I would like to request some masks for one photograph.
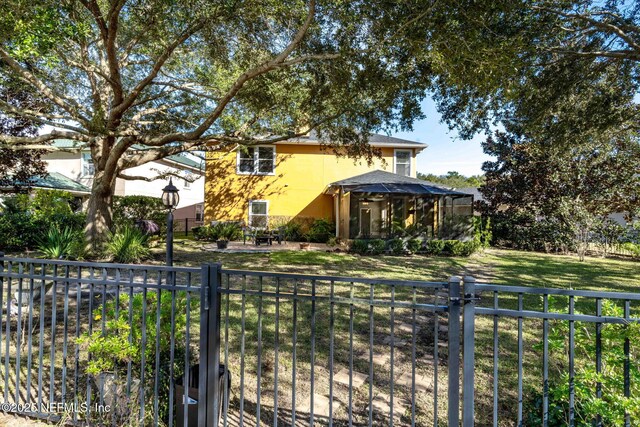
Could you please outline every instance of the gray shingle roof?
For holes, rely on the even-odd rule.
[[[424,149],[428,147],[427,144],[415,141],[378,134],[372,134],[369,138],[369,144],[376,146],[399,147],[412,147],[420,149]],[[277,144],[298,143],[320,143],[320,139],[315,131],[311,131],[308,135],[301,137],[283,141]]]
[[[380,170],[370,172],[335,182],[329,185],[336,187],[345,187],[350,191],[370,193],[394,193],[444,195],[466,196],[466,194],[441,185],[432,183],[419,179]]]

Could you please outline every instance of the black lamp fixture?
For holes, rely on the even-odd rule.
[[[179,199],[178,188],[173,185],[171,177],[169,183],[163,190],[162,199],[163,205],[168,209],[167,224],[166,260],[167,266],[173,266],[173,221],[174,223],[173,212],[179,203]]]
[[[170,178],[169,184],[163,189],[162,198],[163,205],[170,211],[174,211],[179,203],[180,198],[178,193],[178,189],[172,182],[172,178]]]

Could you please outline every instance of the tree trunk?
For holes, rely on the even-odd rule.
[[[92,190],[88,205],[85,229],[85,234],[88,249],[94,251],[99,249],[101,245],[106,239],[107,234],[112,226],[112,206],[113,196],[115,189],[115,174],[109,176],[103,171],[96,170],[93,180]]]

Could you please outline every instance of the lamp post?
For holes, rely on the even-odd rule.
[[[179,202],[178,188],[173,185],[171,177],[169,183],[163,190],[162,197],[163,205],[168,209],[167,226],[166,260],[167,266],[173,266],[173,213]]]

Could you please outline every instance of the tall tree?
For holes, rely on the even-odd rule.
[[[39,176],[46,176],[46,163],[41,160],[42,150],[17,150],[0,147],[0,189],[8,188],[12,191],[22,191],[31,187],[31,178]],[[17,108],[27,108],[31,109],[42,108],[42,100],[32,93],[19,82],[6,79],[0,82],[0,101]],[[20,116],[0,113],[0,133],[17,137],[32,137],[37,134],[39,126],[32,121]]]
[[[20,79],[42,95],[52,106],[51,111],[39,111],[0,101],[0,111],[50,126],[53,130],[36,136],[0,134],[1,148],[52,150],[50,141],[63,137],[77,142],[73,150],[89,149],[96,169],[88,208],[86,236],[96,243],[111,225],[111,207],[116,178],[128,179],[127,170],[184,151],[229,149],[242,145],[274,142],[316,130],[340,154],[371,157],[377,153],[365,141],[371,131],[409,127],[413,119],[420,116],[419,102],[430,82],[428,60],[398,45],[400,30],[422,14],[426,4],[407,3],[401,6],[386,2],[300,1],[289,2],[245,0],[232,2],[211,0],[184,1],[134,0],[39,0],[29,3],[13,0],[0,4],[0,55],[2,75]]]

